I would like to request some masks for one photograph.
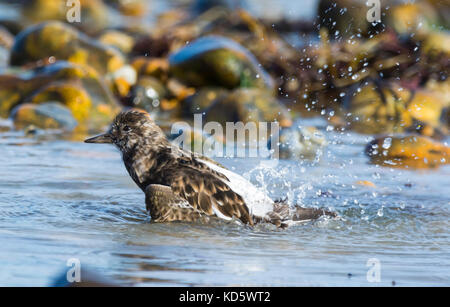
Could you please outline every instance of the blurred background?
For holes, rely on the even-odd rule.
[[[328,1],[141,1],[137,0],[95,1],[25,1],[1,1],[0,25],[1,31],[0,67],[3,72],[0,78],[0,116],[13,119],[15,127],[62,128],[66,131],[84,133],[103,128],[121,107],[137,107],[152,113],[154,119],[167,129],[176,119],[191,120],[193,113],[203,113],[206,121],[278,121],[283,128],[290,128],[297,117],[322,116],[335,127],[370,134],[406,132],[441,139],[448,133],[449,84],[447,80],[449,67],[448,2],[435,0],[411,1],[376,1],[368,3],[356,0]],[[33,122],[30,114],[48,114],[49,120],[37,119]],[[60,122],[51,116],[61,116]]]

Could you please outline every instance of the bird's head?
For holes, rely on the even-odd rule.
[[[85,140],[86,143],[107,143],[114,144],[123,152],[127,152],[135,149],[139,145],[150,145],[165,144],[167,141],[163,132],[154,122],[146,112],[133,109],[124,111],[117,115],[112,124],[109,130],[105,133]]]

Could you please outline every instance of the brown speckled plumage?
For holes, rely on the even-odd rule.
[[[203,157],[183,150],[173,145],[168,141],[160,128],[152,121],[147,113],[135,110],[129,110],[119,114],[106,134],[85,140],[89,143],[114,143],[122,153],[124,163],[130,176],[146,195],[146,207],[154,221],[158,222],[183,221],[192,221],[207,218],[218,214],[228,218],[235,218],[241,220],[244,224],[253,225],[257,222],[268,221],[280,227],[285,225],[284,221],[289,218],[290,212],[288,204],[274,203],[274,210],[265,217],[255,217],[250,214],[249,209],[241,195],[232,190],[228,184],[229,180],[225,175],[214,170],[200,160],[206,160]],[[334,215],[331,213],[315,209],[298,208],[302,216],[314,218],[324,214]]]

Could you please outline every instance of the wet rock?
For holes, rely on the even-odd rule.
[[[157,34],[152,33],[152,34],[147,33],[139,35],[137,35],[133,48],[132,53],[133,55],[151,58],[166,58],[170,50],[173,50],[172,41],[170,30],[163,31],[167,27],[159,25],[155,31],[161,31],[161,33]]]
[[[20,89],[22,83],[20,79],[14,76],[2,75],[4,76],[0,76],[0,117],[5,118],[9,116],[10,112],[14,107],[20,103],[24,96],[24,93],[21,92]]]
[[[322,155],[327,142],[324,134],[314,127],[305,127],[300,126],[296,127],[292,127],[280,130],[280,139],[279,154],[281,159],[319,159]]]
[[[374,104],[381,107],[367,107],[367,103],[363,103],[356,108],[365,116],[379,112],[379,116],[384,118],[386,114],[394,119],[389,123],[381,122],[379,127],[372,125],[367,131],[373,128],[382,130],[386,127],[390,129],[389,125],[399,126],[399,121],[395,118],[399,113],[392,106],[405,108],[408,101],[414,91],[431,81],[442,83],[447,77],[450,63],[444,53],[433,57],[429,54],[423,54],[423,39],[411,35],[401,36],[397,34],[392,30],[387,30],[367,40],[356,37],[351,39],[331,42],[327,38],[327,31],[321,30],[321,42],[317,47],[305,48],[305,54],[300,61],[302,74],[299,78],[300,82],[300,90],[297,97],[297,104],[304,105],[306,110],[319,111],[326,109],[338,110],[336,106],[341,105],[354,107],[354,101],[365,102],[372,99]],[[353,122],[360,116],[348,119]],[[367,99],[371,95],[380,97]],[[372,90],[365,89],[372,86]],[[404,95],[400,92],[402,87]],[[364,124],[359,126],[364,129]]]
[[[450,35],[448,32],[440,31],[429,31],[425,36],[422,49],[424,53],[434,58],[439,57],[444,57],[448,62],[448,57],[450,57]]]
[[[275,86],[281,96],[285,99],[289,96],[298,93],[299,85],[297,81],[299,70],[299,63],[300,59],[303,54],[299,49],[295,48],[283,37],[278,33],[278,23],[275,32],[272,23],[268,26],[262,23],[260,19],[256,18],[245,10],[239,9],[226,14],[214,21],[204,30],[208,33],[225,36],[240,44],[253,54],[256,58],[260,66],[270,73],[274,80]],[[212,14],[212,12],[208,12],[204,15]]]
[[[70,11],[71,7],[68,6],[68,1],[64,0],[26,0],[22,7],[22,14],[28,25],[30,25],[50,20],[57,20],[63,22],[68,22],[68,16],[73,17],[74,10]],[[80,0],[80,14],[81,22],[73,22],[71,24],[86,33],[93,34],[98,32],[107,27],[109,23],[108,12],[108,7],[104,4],[102,0]]]
[[[202,89],[192,97],[187,100],[185,104],[188,110],[186,115],[197,113],[204,113],[206,121],[215,121],[224,124],[227,122],[241,122],[245,123],[250,122],[270,122],[277,121],[283,127],[289,127],[292,123],[290,115],[286,108],[274,97],[273,97],[269,91],[261,89],[239,89],[229,92],[224,89],[210,89]]]
[[[17,129],[22,129],[28,126],[34,126],[43,129],[62,129],[67,131],[71,131],[77,126],[77,122],[69,109],[56,102],[46,102],[48,103],[36,104],[29,104],[31,103],[22,104],[13,110],[12,117],[14,124]]]
[[[239,9],[245,6],[245,1],[243,0],[195,0],[191,6],[190,9],[193,15],[196,16],[204,13],[211,9],[216,8],[223,10],[230,10],[230,11],[234,10]]]
[[[110,278],[103,275],[93,268],[84,266],[80,271],[79,281],[76,280],[76,275],[68,273],[68,268],[61,268],[61,272],[56,275],[55,276],[50,285],[50,286],[55,287],[118,287],[121,285]],[[69,281],[69,276],[75,280],[72,282]]]
[[[370,142],[366,147],[365,152],[370,158],[371,163],[392,167],[415,168],[434,168],[440,165],[450,163],[450,147],[426,137],[420,136],[406,136],[404,137],[384,137],[378,138]]]
[[[144,15],[148,9],[148,2],[150,1],[138,0],[107,0],[106,2],[109,4],[113,5],[120,13],[126,16],[135,16],[135,17]]]
[[[410,95],[409,91],[402,90],[400,86],[393,88],[380,88],[373,84],[369,84],[359,89],[354,95],[347,98],[344,104],[348,113],[347,119],[351,128],[358,132],[372,134],[403,131],[404,127],[410,125],[410,119],[405,117],[405,107]]]
[[[137,72],[132,66],[128,65],[124,65],[113,73],[109,75],[107,79],[112,83],[112,87],[114,94],[119,97],[125,97],[129,92],[131,87],[136,84],[137,78]]]
[[[410,116],[414,119],[424,123],[430,124],[431,126],[436,127],[440,125],[440,120],[442,115],[445,102],[440,99],[439,95],[435,95],[433,92],[422,90],[417,90],[413,95],[413,96],[408,103],[406,110]]]
[[[298,92],[295,82],[291,82],[293,75],[299,73],[298,62],[302,53],[297,48],[293,48],[277,31],[273,31],[272,24],[268,27],[259,20],[244,10],[231,10],[214,7],[193,19],[180,16],[172,17],[174,22],[160,23],[158,28],[166,30],[155,32],[144,46],[148,48],[141,48],[140,55],[143,51],[151,55],[154,50],[175,50],[186,47],[186,42],[195,42],[196,38],[214,35],[218,37],[226,37],[246,48],[258,60],[258,67],[262,67],[274,77],[275,88],[285,90],[287,86],[290,90],[289,94]],[[207,84],[211,86],[218,86],[227,87],[216,82]],[[217,4],[206,1],[201,5],[207,4],[213,6]],[[286,90],[282,96],[286,99]],[[157,55],[163,56],[164,52]],[[160,47],[169,44],[164,48]]]
[[[43,103],[47,101],[56,101],[60,102],[68,107],[72,112],[74,116],[77,120],[83,121],[87,119],[92,105],[91,99],[88,93],[79,85],[75,83],[69,82],[55,82],[38,90],[38,92],[32,96],[32,102],[37,104],[39,103]]]
[[[31,102],[37,104],[49,101],[57,101],[64,105],[70,109],[74,117],[80,124],[87,125],[90,127],[100,127],[107,124],[115,114],[114,110],[118,110],[112,106],[104,104],[100,104],[91,97],[87,91],[79,83],[73,82],[54,82],[42,88],[31,97]]]
[[[32,137],[37,135],[39,131],[37,127],[33,125],[28,125],[30,126],[26,126],[24,130],[24,134],[29,137]]]
[[[56,63],[33,69],[20,71],[14,74],[0,75],[0,117],[8,117],[12,109],[18,105],[27,102],[42,103],[50,101],[57,101],[69,107],[80,124],[88,126],[92,128],[96,125],[101,125],[108,124],[120,109],[117,103],[109,90],[99,77],[97,71],[89,67],[62,61]]]
[[[434,96],[435,96],[440,100],[441,100],[443,105],[445,108],[450,107],[450,79],[446,79],[445,81],[439,81],[431,79],[426,84],[424,89],[427,91],[432,92]]]
[[[91,66],[101,74],[105,74],[113,72],[122,67],[125,61],[121,53],[114,48],[95,41],[70,26],[60,22],[51,21],[32,26],[18,34],[11,51],[11,65],[21,65],[47,59],[66,60],[75,63],[87,65]]]
[[[24,27],[22,23],[19,19],[18,17],[13,14],[12,14],[8,16],[3,16],[3,18],[0,18],[0,26],[7,30],[8,31],[14,36],[24,29]],[[8,5],[6,5],[6,11],[9,11],[14,12],[14,8],[8,7]],[[2,7],[5,8],[5,6]]]
[[[161,109],[161,101],[167,97],[167,91],[163,84],[157,79],[152,77],[141,77],[135,85],[131,88],[130,92],[122,101],[127,105],[138,108],[143,109],[150,113]]]
[[[433,25],[438,25],[438,15],[432,6],[424,1],[422,1],[415,3],[407,3],[395,5],[388,11],[387,24],[396,30],[396,32],[403,34],[406,33],[415,33],[431,29]]]
[[[412,125],[408,127],[403,131],[408,134],[416,134],[424,136],[430,137],[436,140],[441,140],[445,139],[447,132],[448,134],[448,129],[444,126],[440,126],[438,127],[422,122],[414,120]]]
[[[447,29],[450,29],[450,10],[448,9],[449,5],[448,1],[434,0],[427,0],[426,2],[432,5],[439,17],[439,21],[441,25]]]
[[[384,17],[381,18],[382,23],[371,23],[367,21],[366,14],[369,8],[366,4],[366,1],[354,0],[320,0],[318,6],[318,18],[317,23],[322,27],[326,27],[333,36],[332,38],[347,37],[356,34],[368,35],[377,33],[383,29],[383,25]],[[380,3],[381,14],[385,14],[388,6],[387,0],[381,0]]]
[[[433,129],[437,129],[441,124],[441,119],[446,103],[440,96],[431,91],[422,89],[413,92],[396,84],[390,84],[379,86],[369,83],[345,99],[344,105],[348,115],[347,118],[350,128],[362,133],[376,134],[380,133],[401,132],[413,129],[419,124],[423,126],[429,126]]]
[[[225,105],[231,106],[231,112],[235,114],[237,121],[241,121],[246,122],[250,121],[259,122],[269,122],[278,121],[281,127],[288,127],[292,125],[292,120],[290,115],[286,108],[275,97],[271,96],[269,91],[258,89],[236,89],[226,98]]]
[[[420,89],[414,92],[407,105],[406,110],[407,114],[411,117],[412,123],[404,130],[407,132],[413,132],[439,140],[444,139],[448,132],[449,131],[446,125],[446,109],[449,104],[445,91],[433,89],[433,90]]]
[[[447,129],[447,131],[450,131],[450,107],[448,107],[444,110],[443,114],[442,119],[444,125],[446,125]]]
[[[191,114],[200,113],[206,112],[207,113],[214,110],[214,108],[219,108],[218,105],[223,104],[226,98],[229,94],[229,91],[226,89],[218,87],[205,87],[200,89],[191,96],[188,97],[184,103],[185,107],[187,107],[185,114],[187,116],[191,116]]]
[[[195,88],[186,86],[178,81],[178,80],[171,78],[166,82],[166,86],[170,96],[175,97],[176,100],[180,101],[180,102],[193,95],[197,92]]]
[[[234,41],[224,37],[216,36],[207,36],[196,40],[172,54],[169,58],[171,74],[178,79],[188,85],[197,87],[204,86],[218,86],[230,89],[241,87],[253,87],[272,88],[273,82],[265,71],[259,66],[254,56],[243,47]]]
[[[120,51],[125,54],[129,54],[132,50],[135,42],[133,37],[123,32],[115,30],[108,30],[101,35],[98,40],[105,45],[111,46],[114,47]]]
[[[151,76],[163,81],[167,80],[169,65],[167,59],[163,58],[155,58],[147,57],[141,56],[143,57],[138,57],[133,60],[131,64],[137,72],[139,76]]]

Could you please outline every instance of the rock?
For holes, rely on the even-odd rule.
[[[167,80],[169,65],[167,59],[163,58],[151,58],[142,56],[134,59],[131,64],[137,72],[139,76],[151,76],[163,81]]]
[[[422,89],[412,92],[396,84],[389,84],[381,88],[373,84],[369,83],[353,94],[353,96],[349,95],[344,104],[345,109],[348,115],[346,118],[351,128],[358,132],[372,134],[402,132],[408,130],[415,129],[416,124],[427,125],[434,129],[440,126],[441,118],[444,111],[445,101],[438,95],[431,91]]]
[[[192,95],[187,98],[183,103],[185,107],[185,111],[184,114],[187,118],[193,114],[206,112],[205,113],[213,112],[215,108],[220,110],[221,113],[224,109],[220,108],[220,104],[223,104],[226,98],[230,93],[227,89],[218,87],[203,87],[196,92]]]
[[[158,25],[155,30],[162,32],[158,36],[157,34],[141,33],[136,37],[135,43],[133,47],[132,54],[136,56],[140,56],[150,58],[166,58],[170,50],[174,50],[171,34],[166,32],[168,27]]]
[[[231,11],[239,9],[246,5],[244,0],[195,0],[190,7],[191,13],[193,16],[197,16],[206,12],[209,10],[214,9],[227,10]]]
[[[372,23],[367,21],[366,13],[370,9],[366,5],[366,1],[356,0],[320,0],[318,6],[318,17],[317,24],[328,29],[329,33],[333,36],[330,38],[349,37],[356,34],[368,35],[376,33],[383,29],[383,21],[385,21],[384,15],[388,10],[385,8],[389,7],[387,0],[380,0],[380,11],[381,23]]]
[[[387,25],[395,29],[399,34],[411,33],[415,33],[431,29],[434,25],[438,25],[438,16],[433,7],[424,1],[422,1],[415,3],[406,3],[393,6],[388,12],[387,21]]]
[[[449,5],[448,1],[434,0],[427,0],[425,1],[431,5],[432,5],[435,10],[435,11],[439,16],[439,21],[441,25],[447,29],[450,29],[450,10],[448,9]]]
[[[69,109],[56,102],[47,102],[40,104],[32,104],[30,103],[22,104],[13,110],[12,117],[14,124],[17,129],[22,129],[28,126],[34,126],[43,129],[62,129],[67,131],[71,131],[77,126],[77,122]]]
[[[439,100],[441,100],[445,108],[450,107],[450,80],[448,77],[447,79],[443,81],[439,81],[435,80],[432,79],[427,82],[425,86],[425,90],[428,91],[432,92],[434,96],[437,96]]]
[[[132,50],[135,42],[133,37],[123,32],[115,30],[109,30],[105,32],[98,38],[99,41],[105,45],[109,46],[114,47],[120,51],[125,54],[129,54]]]
[[[0,117],[8,117],[12,109],[18,105],[25,102],[42,103],[50,101],[57,101],[71,109],[73,115],[81,125],[92,128],[99,128],[104,125],[109,123],[120,110],[119,106],[109,90],[99,77],[97,72],[92,68],[63,61],[59,61],[55,63],[29,70],[23,70],[12,74],[0,76]]]
[[[230,92],[224,89],[217,89],[210,88],[206,89],[202,89],[192,97],[188,98],[185,104],[187,108],[186,116],[195,113],[204,113],[206,121],[216,121],[224,125],[227,122],[241,122],[245,123],[250,122],[269,122],[278,121],[282,127],[287,127],[291,125],[292,121],[289,113],[285,107],[267,90],[246,88],[238,89]]]
[[[94,269],[94,268],[83,266],[79,273],[79,281],[75,281],[76,274],[75,272],[70,275],[71,272],[67,271],[71,268],[61,268],[61,272],[56,275],[55,276],[50,285],[52,287],[118,287],[121,285],[112,279],[99,273],[100,272]],[[73,282],[69,281],[68,276],[75,279]]]
[[[436,127],[440,125],[440,120],[443,112],[444,102],[440,97],[432,92],[423,90],[417,90],[410,101],[408,102],[406,110],[410,116],[414,119],[424,123],[430,124],[431,126]]]
[[[406,136],[404,137],[380,137],[370,142],[366,147],[365,152],[370,158],[371,163],[378,164],[383,166],[411,168],[434,168],[440,165],[450,163],[450,147],[426,137],[420,136]]]
[[[450,107],[449,107],[445,109],[443,113],[443,122],[446,126],[448,131],[449,129],[450,131]]]
[[[405,132],[413,132],[439,140],[444,139],[448,132],[449,131],[446,125],[446,118],[445,114],[447,105],[449,105],[448,98],[445,94],[445,91],[420,89],[415,91],[412,97],[408,103],[406,111],[412,120],[412,124],[405,128]]]
[[[131,87],[136,84],[137,80],[137,73],[135,69],[130,65],[125,65],[113,73],[109,75],[107,79],[112,83],[113,93],[117,95],[115,96],[122,97],[126,96],[129,92]]]
[[[279,151],[280,158],[285,159],[318,159],[323,155],[323,150],[327,144],[324,134],[314,127],[306,127],[299,126],[281,129],[279,141],[280,142]]]
[[[232,107],[229,112],[231,112],[237,115],[236,121],[249,122],[249,121],[260,122],[269,122],[278,121],[281,127],[288,127],[292,125],[292,120],[290,114],[277,98],[272,96],[267,90],[257,89],[243,89],[235,89],[227,98],[225,104]]]
[[[435,58],[442,57],[446,58],[448,63],[448,57],[450,57],[450,33],[443,31],[431,31],[426,34],[423,42],[422,51],[426,54]]]
[[[100,127],[107,124],[115,114],[114,109],[117,109],[105,104],[98,104],[81,85],[74,82],[55,82],[41,89],[31,97],[31,102],[37,104],[49,101],[57,101],[64,105],[70,109],[75,119],[81,124],[91,127]]]
[[[43,103],[47,101],[57,101],[68,107],[72,112],[75,118],[80,121],[84,121],[88,118],[92,105],[92,100],[88,93],[78,84],[70,82],[54,82],[40,89],[37,93],[32,96],[32,102],[36,104]]]
[[[107,0],[107,3],[112,5],[122,14],[126,16],[132,16],[136,17],[143,16],[146,12],[148,9],[148,1],[140,0]]]
[[[145,110],[150,113],[160,109],[162,100],[167,97],[167,91],[162,83],[158,79],[151,77],[141,77],[135,85],[131,88],[130,92],[122,101],[127,105]]]
[[[104,45],[92,39],[70,26],[60,22],[53,21],[31,26],[17,35],[11,51],[11,65],[23,65],[41,60],[51,59],[55,60],[66,60],[75,63],[87,65],[95,69],[101,74],[111,73],[117,70],[123,66],[125,61],[121,53],[112,47]]]
[[[254,56],[243,47],[234,41],[225,37],[215,36],[206,36],[196,40],[175,52],[169,57],[170,69],[171,74],[187,85],[196,87],[205,86],[217,86],[231,89],[239,87],[259,87],[272,89],[273,82],[268,74],[259,66]]]
[[[22,12],[23,18],[29,26],[38,23],[50,20],[55,20],[63,22],[68,22],[68,13],[72,18],[74,10],[69,11],[72,7],[68,6],[69,1],[63,0],[24,0],[27,2],[22,5]],[[109,23],[108,12],[108,7],[104,4],[102,0],[80,0],[80,14],[81,22],[73,22],[72,25],[80,29],[85,33],[94,34],[107,27]]]

